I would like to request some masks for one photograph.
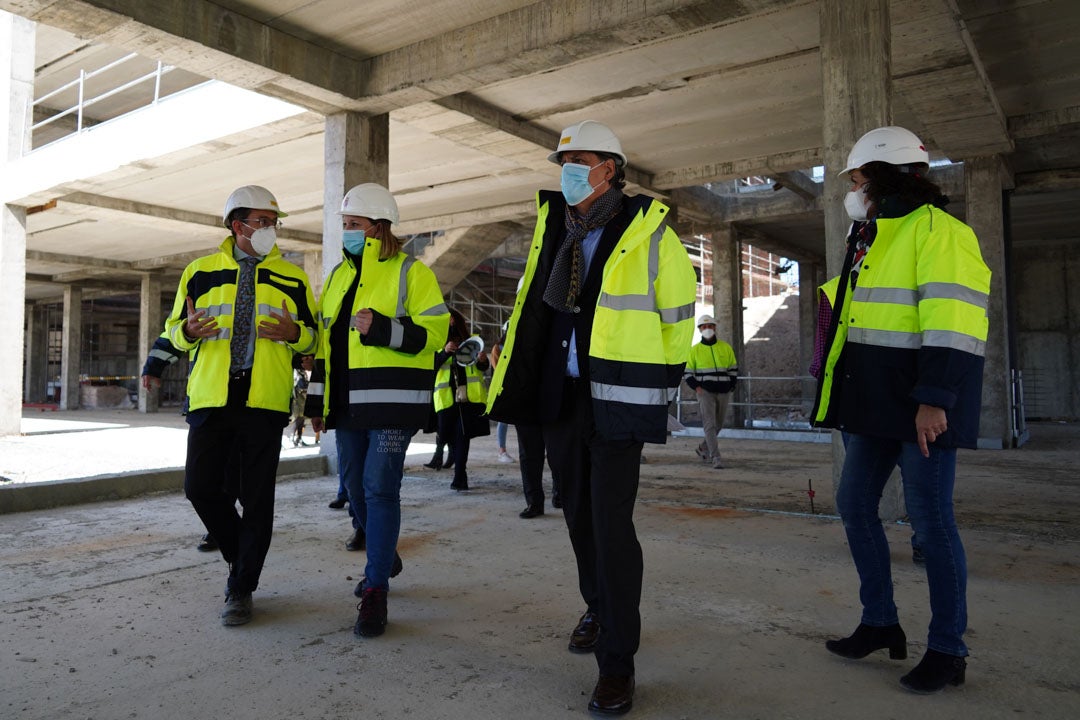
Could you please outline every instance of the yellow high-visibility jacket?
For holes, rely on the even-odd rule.
[[[971,228],[933,205],[923,205],[900,217],[877,217],[875,238],[862,262],[855,287],[851,290],[851,267],[856,244],[851,242],[837,290],[829,349],[813,415],[815,424],[851,432],[912,442],[916,439],[914,418],[919,404],[945,408],[949,429],[934,443],[942,447],[973,447],[977,444],[983,367],[988,326],[987,309],[991,277]]]
[[[667,406],[677,391],[691,343],[697,278],[683,244],[667,222],[668,207],[646,196],[627,196],[623,204],[628,224],[604,264],[588,345],[589,380],[596,428],[605,438],[663,443],[667,437]],[[488,412],[496,419],[514,423],[536,423],[540,386],[539,379],[553,311],[542,299],[563,229],[565,201],[559,193],[540,191],[537,198],[538,212],[532,247],[510,321],[505,344],[489,390]]]
[[[174,348],[192,353],[194,364],[188,380],[189,411],[225,406],[227,402],[231,354],[230,350],[239,267],[233,256],[235,241],[231,236],[223,241],[218,252],[198,259],[188,265],[181,278],[171,313],[165,324],[165,334]],[[300,327],[299,340],[290,344],[256,337],[247,407],[290,413],[293,383],[293,353],[307,354],[314,351],[318,334],[313,312],[314,303],[307,275],[299,267],[283,259],[276,245],[255,267],[255,294],[256,314],[251,331],[256,334],[260,321],[270,321],[270,310],[280,313],[284,300],[293,319]],[[197,310],[204,309],[217,320],[219,331],[214,338],[190,340],[184,335],[182,326],[187,316],[186,300],[189,296]]]
[[[434,405],[437,413],[454,405],[454,392],[451,386],[451,374],[455,364],[454,354],[450,353],[436,373]],[[475,363],[463,367],[466,383],[468,402],[486,405],[488,398],[488,390],[483,373]]]
[[[714,342],[708,343],[703,340],[692,347],[684,374],[684,380],[691,389],[699,387],[710,393],[731,393],[735,388],[738,376],[737,360],[730,344],[715,338]]]
[[[365,244],[357,279],[357,265],[347,253],[328,277],[319,301],[319,314],[322,330],[306,401],[305,414],[312,417],[326,417],[330,412],[330,399],[336,395],[335,383],[347,383],[349,424],[372,428],[422,428],[427,423],[432,400],[434,353],[444,345],[449,325],[449,314],[435,276],[427,266],[403,252],[380,261],[381,241],[369,237]],[[345,316],[353,324],[356,313],[366,307],[373,311],[373,323],[365,337],[351,327],[346,358],[333,357],[331,353],[331,327]],[[357,285],[351,307],[345,308],[342,304],[354,281]]]

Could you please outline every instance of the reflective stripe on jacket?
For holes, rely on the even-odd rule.
[[[319,315],[322,326],[321,338],[308,390],[305,414],[312,417],[324,417],[329,414],[327,398],[335,396],[330,386],[339,382],[348,382],[349,412],[351,422],[374,428],[421,428],[428,421],[432,399],[434,353],[444,345],[449,325],[449,314],[435,276],[427,266],[403,252],[380,261],[381,242],[370,238],[366,241],[360,265],[360,276],[351,308],[343,308],[342,303],[356,276],[357,267],[347,255],[330,273],[319,301]],[[350,317],[347,365],[338,368],[341,358],[330,357],[330,329],[344,312]],[[355,330],[355,313],[369,307],[374,313],[373,323],[365,337]]]
[[[650,198],[628,197],[626,202],[639,207],[603,266],[600,289],[589,344],[589,376],[596,429],[607,438],[654,442],[666,441],[668,403],[675,395],[690,348],[693,331],[693,314],[696,295],[696,279],[692,264],[677,234],[666,223],[668,207]],[[528,296],[536,275],[549,223],[563,223],[562,214],[549,215],[550,205],[541,191],[537,196],[538,214],[531,249],[502,352],[489,392],[488,413],[499,406],[503,388],[514,388],[515,401],[536,391],[537,378],[530,373],[529,363],[513,362],[516,350],[531,354],[540,353],[547,340],[547,321],[537,316],[522,317],[523,299]]]
[[[851,432],[910,441],[915,441],[914,417],[920,403],[945,409],[949,428],[935,443],[944,447],[974,447],[978,436],[983,360],[988,329],[987,308],[991,273],[983,261],[975,234],[968,226],[939,209],[927,204],[900,218],[877,218],[876,238],[864,257],[854,290],[849,290],[854,243],[850,243],[838,289],[840,309],[834,310],[833,333],[813,415],[815,424]]]
[[[165,324],[165,335],[177,351],[197,351],[187,387],[190,410],[225,406],[227,402],[231,354],[230,350],[239,267],[233,256],[234,238],[228,237],[221,243],[219,252],[197,259],[188,265],[181,278],[171,313]],[[257,334],[260,321],[273,321],[269,314],[271,310],[280,314],[283,301],[300,329],[298,342],[290,344],[256,337],[247,403],[248,407],[284,412],[290,412],[293,381],[292,359],[294,352],[303,354],[312,353],[316,345],[317,331],[312,309],[314,304],[307,276],[299,267],[283,259],[276,245],[255,267],[255,298],[256,314],[251,331]],[[189,340],[184,335],[182,327],[187,315],[186,300],[190,296],[196,310],[203,309],[218,322],[218,334],[212,338]]]
[[[700,387],[707,392],[718,393],[728,393],[734,390],[738,376],[737,362],[732,347],[724,341],[717,339],[715,343],[709,344],[702,342],[695,344],[691,349],[684,373],[684,379],[692,390]]]

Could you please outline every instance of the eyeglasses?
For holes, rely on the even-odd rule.
[[[247,218],[241,221],[244,224],[253,229],[269,228],[272,227],[279,229],[282,227],[281,221],[274,219],[263,217],[257,218]]]

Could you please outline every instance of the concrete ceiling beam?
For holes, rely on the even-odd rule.
[[[448,231],[445,235],[427,246],[418,258],[434,271],[438,279],[440,288],[445,294],[466,277],[479,261],[491,255],[504,241],[520,232],[520,225],[507,222],[500,222],[466,228],[460,228]]]
[[[1021,173],[1015,174],[1015,193],[1020,194],[1035,194],[1059,191],[1071,191],[1080,190],[1080,168],[1073,167],[1044,171]]]
[[[717,163],[708,163],[697,166],[658,173],[653,176],[653,186],[658,189],[667,189],[688,187],[738,178],[762,175],[767,176],[777,173],[803,170],[822,164],[822,149],[817,147],[765,156]]]
[[[774,190],[786,189],[807,200],[813,201],[822,195],[822,188],[820,184],[816,183],[803,171],[772,172],[771,175],[775,181]]]
[[[793,0],[758,0],[753,3],[719,3],[714,0],[671,0],[655,3],[628,3],[623,0],[545,0],[370,58],[356,58],[301,39],[206,0],[176,0],[148,3],[137,0],[2,0],[1,7],[33,20],[172,64],[198,74],[271,95],[326,115],[345,110],[376,114],[464,92],[504,80],[545,71],[592,57],[615,52],[789,6]]]
[[[931,0],[918,3],[892,3],[893,14],[892,23],[893,92],[905,103],[921,125],[921,137],[954,159],[1011,152],[1014,148],[1005,116],[972,38],[955,0]]]
[[[120,220],[126,223],[142,225],[155,230],[162,230],[165,225],[179,231],[186,231],[193,227],[213,229],[217,236],[225,232],[220,216],[100,195],[79,192],[70,194],[58,199],[55,205],[56,209],[70,215],[90,218],[100,221]],[[287,225],[278,230],[278,247],[283,250],[300,252],[321,249],[322,234],[289,228]],[[140,268],[151,269],[172,263],[171,258],[189,256],[190,252],[176,256],[163,256],[170,259],[163,263],[158,259],[139,260]],[[193,256],[198,258],[210,251],[204,250]]]
[[[1080,106],[1071,106],[1061,109],[1010,117],[1008,121],[1009,133],[1014,139],[1027,139],[1055,135],[1066,129],[1070,129],[1080,126]]]
[[[518,223],[528,221],[535,217],[536,211],[535,200],[503,205],[404,221],[394,226],[395,234],[402,236],[442,230],[450,230],[508,221]]]

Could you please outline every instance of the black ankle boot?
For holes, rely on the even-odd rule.
[[[872,652],[881,649],[888,648],[890,659],[905,659],[907,655],[905,634],[899,624],[882,627],[871,626],[860,623],[852,635],[846,638],[826,641],[826,648],[833,653],[849,659],[862,659]]]
[[[430,462],[424,464],[424,466],[435,470],[440,470],[443,466],[442,462],[443,460],[443,452],[442,448],[437,448]]]
[[[912,692],[919,694],[932,694],[940,691],[947,685],[960,686],[965,682],[966,666],[966,658],[946,654],[928,648],[919,663],[910,673],[900,679],[901,685]]]

